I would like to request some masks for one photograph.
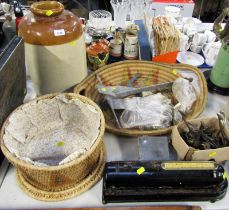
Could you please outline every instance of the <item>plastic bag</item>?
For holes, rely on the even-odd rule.
[[[190,111],[193,104],[197,99],[196,93],[194,88],[192,84],[186,79],[182,78],[179,78],[175,80],[172,87],[172,91],[174,96],[180,104],[181,105],[179,109],[181,111],[185,113],[187,113]]]
[[[120,117],[120,122],[123,128],[141,127],[152,128],[161,128],[170,127],[172,120],[172,107],[171,100],[167,97],[160,93],[159,93],[145,97],[137,97],[121,99],[117,99],[110,97],[106,98],[109,104],[113,109],[125,109]]]

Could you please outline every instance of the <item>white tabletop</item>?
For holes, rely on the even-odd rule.
[[[50,208],[93,207],[105,207],[102,203],[102,180],[95,185],[95,186],[88,191],[74,198],[68,200],[56,202],[45,202],[36,200],[30,197],[21,190],[18,185],[16,179],[15,170],[13,166],[9,166],[8,170],[0,188],[0,209],[43,208]],[[107,161],[119,160],[136,159],[138,158],[138,138],[129,138],[119,137],[109,133],[105,133],[104,141],[105,141],[107,152]],[[108,204],[105,206],[114,206],[147,205],[196,205],[200,206],[204,210],[229,210],[229,192],[227,192],[226,196],[221,200],[214,203],[206,202],[165,202],[132,203],[112,204]],[[217,112],[219,112],[226,102],[229,102],[229,97],[221,96],[214,94],[208,93],[208,102],[206,108],[200,116],[215,116]],[[229,175],[229,161],[224,165]],[[209,23],[210,24],[205,24],[209,30],[212,30],[213,24]],[[4,16],[0,16],[0,22],[4,22]],[[32,91],[29,96],[34,95],[34,92]],[[0,178],[2,176],[0,168]]]
[[[0,190],[0,209],[8,209],[31,208],[53,208],[90,207],[105,207],[102,203],[102,180],[93,187],[93,188],[77,197],[68,200],[57,202],[45,202],[36,200],[30,197],[23,192],[19,187],[16,181],[15,170],[12,166],[10,166],[5,177]],[[104,140],[106,145],[108,157],[107,156],[107,161],[118,160],[136,159],[138,151],[137,145],[138,139],[136,138],[129,138],[119,137],[109,133],[105,133],[105,137]],[[201,206],[203,210],[229,210],[229,192],[227,192],[226,196],[221,200],[214,203],[206,202],[169,202],[161,203],[163,202],[143,203],[132,203],[112,204],[108,204],[105,206],[119,206],[142,205],[172,205],[170,204],[179,205],[196,205]],[[200,116],[215,116],[228,101],[229,104],[229,97],[208,93],[208,102],[204,111]],[[229,161],[224,165],[229,175]]]

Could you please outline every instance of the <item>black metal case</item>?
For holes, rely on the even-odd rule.
[[[26,75],[25,64],[24,43],[22,38],[15,36],[4,48],[0,55],[0,128],[7,117],[14,109],[23,103],[23,100],[26,93]],[[3,160],[3,155],[0,150],[0,167]]]
[[[228,184],[227,182],[226,173],[221,165],[217,165],[215,162],[207,161],[196,162],[190,161],[175,161],[157,162],[123,161],[119,162],[108,162],[105,167],[103,183],[103,203],[116,202],[132,202],[145,201],[149,202],[156,201],[211,201],[213,202],[222,198],[225,196]]]

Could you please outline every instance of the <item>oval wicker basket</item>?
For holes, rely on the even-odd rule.
[[[141,83],[145,86],[149,86],[155,84],[174,81],[179,77],[179,73],[175,70],[190,71],[194,73],[198,79],[200,84],[200,93],[197,101],[193,104],[191,112],[187,115],[187,119],[195,118],[199,116],[205,107],[207,100],[208,93],[206,81],[204,76],[199,69],[189,65],[178,64],[168,65],[153,62],[149,61],[133,61],[125,61],[119,62],[109,65],[103,67],[93,73],[74,88],[74,92],[85,96],[100,104],[103,97],[97,90],[96,85],[99,84],[98,78],[100,79],[103,85],[122,85],[126,86],[130,80],[134,75],[139,74],[142,76],[137,80],[139,84]],[[110,132],[120,135],[130,136],[151,135],[159,135],[166,134],[171,132],[172,127],[162,129],[154,130],[142,130],[133,128],[133,129],[118,128],[116,123],[114,117],[110,111],[104,110],[102,109],[105,117],[106,123],[106,129]],[[135,85],[140,86],[142,85]]]
[[[9,122],[9,118],[12,114],[7,118],[2,127],[1,132],[1,147],[2,151],[8,160],[12,163],[23,178],[28,184],[39,190],[50,192],[59,192],[69,190],[72,188],[76,189],[76,185],[83,182],[90,175],[100,162],[100,166],[105,164],[101,164],[105,161],[105,157],[103,154],[103,161],[99,161],[101,152],[104,148],[103,138],[105,129],[105,122],[103,114],[99,107],[95,103],[89,99],[83,96],[77,94],[71,93],[64,93],[64,96],[69,99],[80,99],[83,103],[92,105],[100,114],[100,125],[99,134],[95,142],[91,148],[83,155],[78,158],[67,163],[63,165],[53,166],[35,166],[17,158],[11,153],[9,151],[4,144],[3,137],[5,129]],[[49,94],[40,97],[34,100],[40,101],[40,100],[52,98],[59,94]],[[98,177],[102,177],[102,169],[101,172],[97,176],[97,178],[94,177],[92,181],[94,184],[98,181]],[[87,189],[87,185],[80,188],[80,193]],[[74,195],[66,195],[66,198],[71,197]],[[21,106],[14,110],[13,113],[17,111]],[[90,181],[90,186],[94,185]],[[77,194],[77,191],[74,191],[74,194]],[[64,195],[61,199],[65,199]]]

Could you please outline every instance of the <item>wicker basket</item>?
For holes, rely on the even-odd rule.
[[[106,66],[98,70],[85,79],[78,85],[74,88],[74,92],[85,96],[100,104],[104,97],[97,91],[96,85],[99,83],[98,78],[101,79],[102,85],[127,85],[128,81],[136,74],[140,74],[142,76],[137,80],[139,84],[135,86],[142,86],[141,83],[145,86],[149,86],[155,84],[174,81],[179,77],[179,73],[173,70],[192,71],[198,78],[200,85],[200,93],[197,101],[193,104],[191,112],[187,115],[187,119],[195,118],[199,116],[205,107],[207,100],[208,92],[205,78],[203,74],[196,68],[192,66],[180,64],[168,65],[146,61],[123,61]],[[127,129],[123,128],[118,128],[113,115],[109,110],[105,110],[102,108],[105,117],[106,123],[106,129],[110,132],[120,135],[130,136],[151,135],[159,135],[166,134],[171,132],[172,127],[162,129],[154,130]]]
[[[3,137],[5,129],[9,122],[9,116],[6,121],[5,121],[1,130],[1,147],[2,151],[6,157],[15,167],[20,174],[20,177],[23,177],[24,182],[26,182],[35,189],[48,192],[60,192],[72,189],[72,188],[76,189],[77,184],[84,182],[84,179],[88,179],[88,175],[92,173],[95,168],[99,165],[101,166],[102,162],[105,162],[105,155],[103,155],[103,161],[99,160],[104,146],[103,142],[103,138],[105,129],[105,122],[102,111],[100,109],[94,102],[87,98],[73,93],[64,93],[65,97],[71,99],[73,98],[81,100],[83,103],[92,105],[100,114],[100,127],[99,134],[95,142],[91,148],[83,155],[78,158],[67,163],[63,165],[55,166],[36,166],[28,163],[17,158],[9,152],[5,145],[4,146]],[[39,101],[44,99],[53,98],[59,94],[50,94],[34,99]],[[78,194],[76,190],[70,195],[62,196],[61,200],[70,197],[68,196],[72,197],[74,194]],[[89,183],[91,187],[93,182],[94,184],[99,180],[94,177],[93,181]],[[86,185],[80,188],[80,192],[84,191],[82,188],[88,189],[88,185],[84,184]],[[96,175],[97,177],[101,177],[101,173]],[[17,111],[21,107],[18,107],[13,113]],[[37,197],[33,195],[32,197]]]

